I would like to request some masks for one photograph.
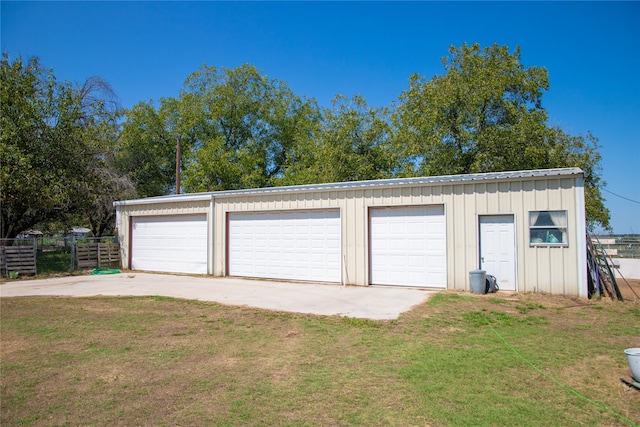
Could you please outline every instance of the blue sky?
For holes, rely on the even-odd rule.
[[[232,68],[248,62],[270,77],[285,81],[296,94],[315,98],[325,107],[337,93],[349,96],[359,93],[373,106],[389,106],[408,86],[409,76],[415,73],[428,77],[444,72],[439,58],[447,55],[449,46],[477,42],[484,46],[495,43],[521,49],[521,63],[548,68],[551,88],[542,98],[551,123],[577,136],[590,131],[600,140],[606,189],[633,202],[603,191],[616,233],[640,233],[640,42],[640,2],[317,2],[1,2],[1,48],[14,58],[36,56],[62,80],[79,82],[95,74],[109,81],[127,108],[140,101],[177,96],[185,78],[203,64]]]

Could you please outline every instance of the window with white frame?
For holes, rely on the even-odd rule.
[[[530,244],[535,245],[547,246],[552,245],[562,245],[566,246],[568,244],[567,237],[567,211],[529,211],[529,218]]]

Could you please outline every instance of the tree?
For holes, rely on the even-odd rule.
[[[52,71],[43,69],[36,57],[24,62],[21,57],[11,62],[6,52],[1,60],[0,113],[1,126],[0,141],[0,179],[2,186],[0,197],[0,214],[2,238],[14,238],[19,232],[54,219],[60,219],[66,215],[81,211],[86,202],[92,169],[104,162],[105,155],[113,145],[116,133],[119,110],[115,96],[106,82],[98,78],[91,78],[79,87],[57,81]]]
[[[189,191],[202,191],[265,187],[275,185],[283,175],[283,167],[287,164],[293,148],[310,137],[310,130],[317,113],[315,101],[301,98],[295,95],[284,82],[269,79],[259,73],[255,67],[246,64],[235,69],[227,69],[204,66],[187,78],[179,103],[182,132],[188,135],[189,144],[184,167],[184,186]]]
[[[334,98],[331,109],[324,109],[316,133],[316,138],[305,145],[296,147],[296,162],[287,168],[283,182],[300,184],[302,183],[337,182],[389,178],[393,176],[395,165],[395,155],[390,143],[391,133],[387,108],[369,108],[365,99],[359,95],[349,98],[339,95]]]
[[[137,195],[134,184],[127,175],[123,175],[112,168],[105,165],[92,170],[93,185],[89,188],[87,193],[88,203],[84,204],[83,210],[94,237],[100,237],[108,233],[112,233],[114,229],[115,223],[116,212],[113,204],[115,201],[135,198]]]
[[[175,187],[175,154],[177,137],[182,140],[182,187],[188,192],[262,187],[276,185],[281,182],[286,167],[294,162],[295,147],[310,139],[319,113],[314,100],[306,100],[295,95],[284,82],[269,79],[259,73],[255,67],[246,64],[234,69],[217,68],[205,65],[187,77],[179,97],[161,99],[157,110],[151,102],[140,103],[127,112],[121,136],[121,143],[115,157],[115,164],[118,170],[129,175],[134,183],[139,195],[143,197],[170,193]]]
[[[418,75],[411,76],[409,89],[401,94],[400,103],[392,120],[397,130],[395,145],[402,154],[402,165],[399,174],[404,176],[453,174],[560,167],[579,167],[586,171],[587,213],[589,225],[609,226],[609,214],[603,204],[598,185],[600,185],[600,159],[597,142],[591,135],[580,137],[571,136],[549,125],[546,111],[542,106],[542,95],[549,87],[547,70],[539,67],[524,67],[520,62],[520,48],[510,53],[506,46],[493,45],[483,49],[477,44],[449,48],[450,57],[442,58],[446,74],[428,80]]]
[[[114,155],[113,162],[115,168],[122,173],[130,177],[139,197],[148,197],[169,194],[175,185],[175,155],[177,134],[171,127],[168,118],[175,109],[175,100],[169,99],[161,99],[161,106],[157,111],[152,102],[140,102],[126,112],[126,119],[123,124],[118,147]]]

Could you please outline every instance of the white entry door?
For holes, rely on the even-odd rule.
[[[407,206],[370,209],[370,283],[377,285],[391,285],[446,288],[446,225],[443,204],[432,206]]]
[[[498,285],[501,290],[516,290],[516,267],[515,244],[515,234],[514,219],[513,215],[493,215],[489,216],[480,216],[480,268],[488,273],[486,274],[495,276]]]
[[[311,281],[341,282],[341,233],[340,210],[323,210],[235,213],[229,213],[228,232],[228,274],[234,276]]]

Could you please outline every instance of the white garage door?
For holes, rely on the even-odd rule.
[[[295,280],[341,282],[341,238],[339,210],[311,210],[305,211],[234,213],[229,214],[228,245],[229,275],[238,276]]]
[[[131,269],[138,270],[202,274],[207,274],[207,220],[206,215],[179,215],[175,216],[132,217],[132,242]]]
[[[370,267],[372,284],[387,285],[436,287],[446,288],[446,229],[443,205],[435,206],[423,206],[380,208],[371,208],[370,213]]]

